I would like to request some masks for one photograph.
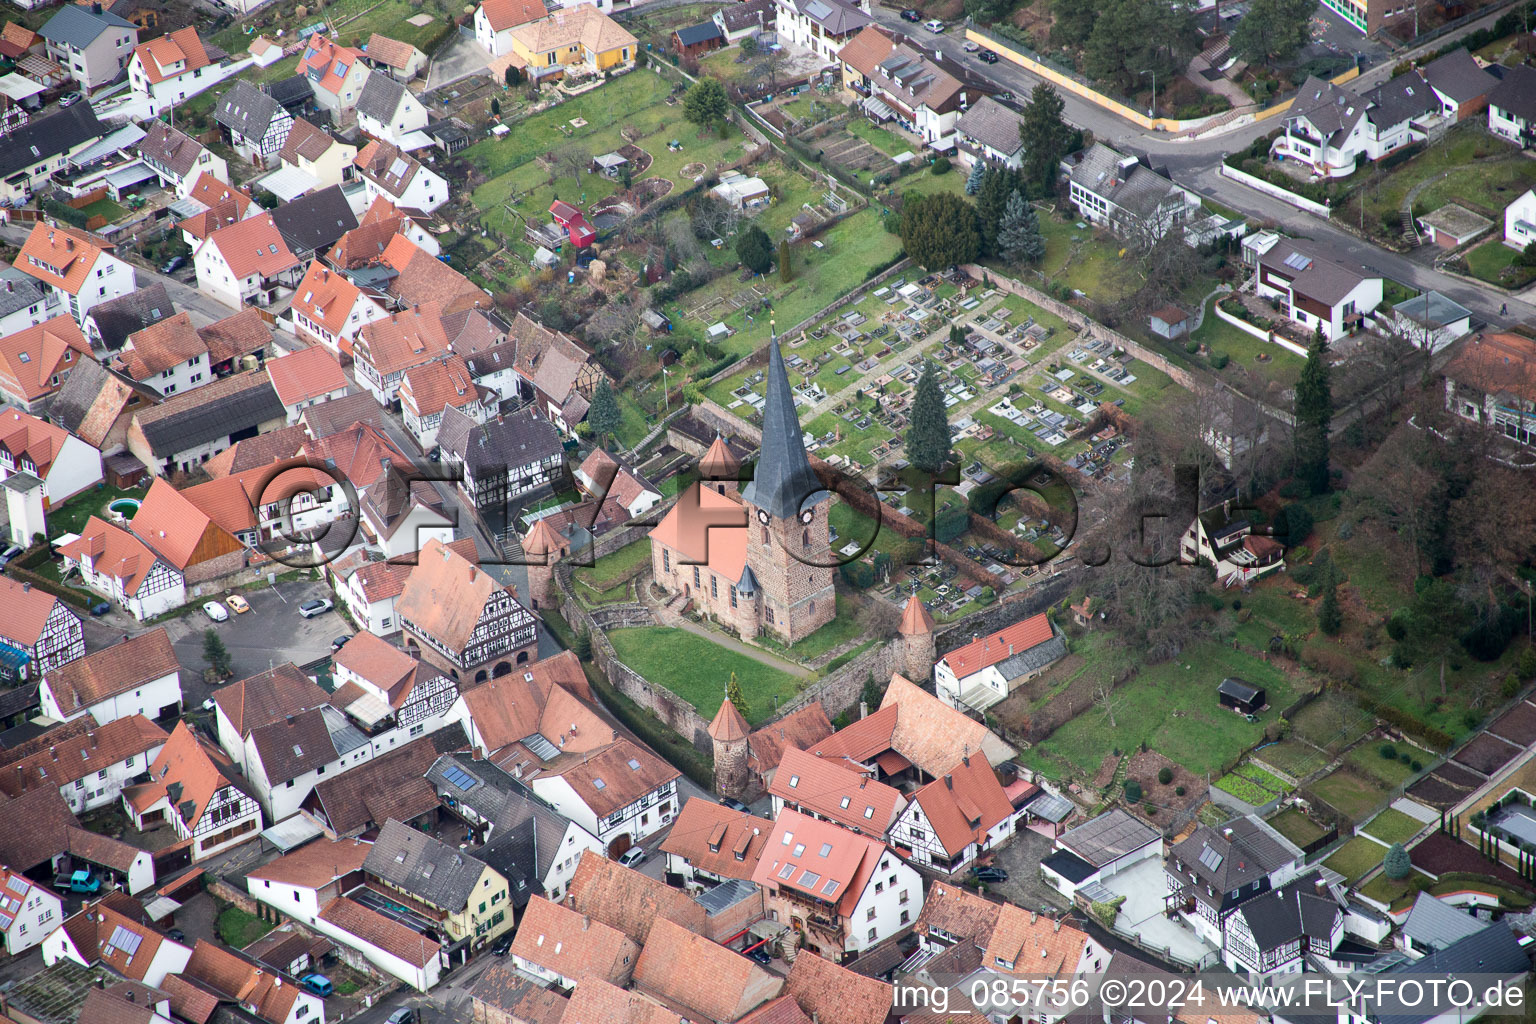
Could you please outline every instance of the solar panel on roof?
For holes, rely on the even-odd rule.
[[[109,946],[115,947],[130,957],[136,952],[142,940],[142,936],[123,925],[117,925],[108,943]]]
[[[457,766],[451,766],[443,772],[444,779],[462,791],[467,792],[479,785],[479,781]]]
[[[7,879],[7,888],[19,894],[25,895],[30,888],[26,880],[18,876],[13,875]]]
[[[1303,270],[1307,269],[1312,261],[1311,258],[1299,252],[1291,252],[1283,262],[1287,266],[1297,270]]]
[[[1204,846],[1199,858],[1200,863],[1207,868],[1212,871],[1218,870],[1224,858],[1223,855],[1209,845]]]

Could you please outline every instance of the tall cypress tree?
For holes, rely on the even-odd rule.
[[[1295,419],[1294,437],[1296,472],[1298,478],[1314,495],[1327,491],[1330,476],[1329,453],[1332,408],[1331,371],[1328,361],[1329,344],[1320,328],[1315,334],[1304,366],[1295,389],[1294,411]]]
[[[915,390],[906,441],[908,461],[919,470],[935,474],[949,461],[951,453],[950,435],[946,412],[934,365],[931,360],[925,360],[923,372]]]
[[[1037,197],[1048,196],[1054,191],[1060,160],[1068,154],[1072,138],[1072,130],[1063,119],[1064,101],[1052,86],[1041,83],[1035,87],[1024,109],[1020,125],[1020,136],[1024,147],[1023,176],[1031,195]]]
[[[982,256],[998,256],[998,236],[1000,225],[1012,188],[1011,173],[999,168],[994,167],[987,170],[976,198],[977,219],[980,232]]]
[[[622,424],[622,416],[618,404],[607,379],[605,377],[595,389],[588,412],[587,421],[593,434],[601,441],[612,438]]]

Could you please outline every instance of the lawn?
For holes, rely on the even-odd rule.
[[[1352,821],[1357,823],[1361,822],[1387,798],[1388,789],[1373,781],[1342,768],[1310,785],[1310,790]]]
[[[1406,842],[1426,827],[1424,823],[1396,809],[1388,808],[1369,822],[1363,829],[1366,833],[1389,844]]]
[[[109,223],[113,223],[128,213],[125,208],[109,198],[105,197],[83,208],[79,211],[87,217],[103,216]]]
[[[607,634],[621,660],[649,681],[665,688],[692,704],[706,720],[712,719],[724,699],[728,682],[734,673],[749,704],[747,720],[754,724],[768,719],[775,711],[774,696],[782,702],[797,693],[796,678],[685,630],[662,627],[638,627],[611,631]]]
[[[651,551],[649,541],[643,538],[596,560],[592,566],[578,568],[575,572],[576,578],[598,589],[606,589],[627,580],[642,566],[649,563]]]
[[[1262,738],[1265,725],[1297,696],[1291,681],[1271,665],[1214,639],[1189,648],[1175,660],[1143,668],[1115,691],[1115,724],[1111,726],[1104,712],[1096,708],[1080,714],[1037,745],[1048,754],[1063,758],[1085,773],[1092,773],[1112,749],[1131,750],[1143,743],[1196,774],[1219,769]],[[1219,706],[1214,690],[1221,678],[1239,677],[1266,688],[1272,708],[1253,723]],[[1119,666],[1107,647],[1091,640],[1079,646],[1085,658],[1083,670],[1110,676]],[[1050,758],[1036,758],[1027,751],[1025,757],[1048,774],[1060,771]]]
[[[1190,338],[1207,346],[1212,354],[1225,354],[1230,361],[1220,373],[1225,376],[1242,376],[1252,372],[1267,378],[1281,378],[1287,382],[1299,374],[1305,360],[1282,347],[1262,340],[1221,319],[1213,311],[1217,299],[1213,299],[1208,306],[1200,327],[1191,334]],[[1261,362],[1260,356],[1268,357]]]
[[[1393,213],[1393,225],[1407,193],[1416,185],[1445,174],[1426,187],[1415,199],[1415,212],[1421,216],[1453,200],[1467,202],[1492,210],[1500,210],[1536,181],[1536,165],[1521,158],[1513,145],[1490,135],[1482,124],[1465,123],[1454,126],[1443,138],[1423,152],[1385,173],[1362,177],[1336,216],[1350,223],[1359,223],[1361,201],[1365,207],[1365,227],[1368,232],[1381,232],[1384,214]],[[1510,159],[1473,162],[1507,153]]]
[[[1358,836],[1351,839],[1331,855],[1323,862],[1325,866],[1342,874],[1352,884],[1381,863],[1387,851],[1386,847],[1368,838]]]
[[[859,638],[863,631],[857,613],[860,599],[837,595],[835,618],[818,630],[791,647],[786,647],[765,635],[758,637],[755,643],[790,659],[804,663],[813,662],[835,648]]]
[[[1505,245],[1499,239],[1495,238],[1478,246],[1467,253],[1465,258],[1469,271],[1477,278],[1491,284],[1508,287],[1517,287],[1530,280],[1532,273],[1531,268],[1517,267],[1514,261],[1521,255],[1519,251]]]
[[[1255,756],[1294,777],[1301,779],[1324,766],[1330,760],[1329,756],[1301,741],[1288,739],[1262,747],[1257,751]]]
[[[237,949],[242,949],[263,936],[273,928],[271,924],[237,907],[229,906],[218,915],[216,925],[220,940],[227,946]]]
[[[330,0],[322,14],[316,7],[309,6],[301,19],[293,7],[264,9],[261,16],[271,23],[260,32],[274,39],[279,29],[285,29],[284,37],[319,20],[328,21],[334,28],[334,38],[345,45],[358,46],[366,43],[372,33],[376,32],[415,46],[430,56],[441,40],[451,32],[455,10],[436,0],[417,6],[406,0]],[[231,53],[243,53],[257,32],[245,32],[245,26],[237,22],[213,36],[212,41]],[[410,18],[423,13],[432,16],[433,20],[419,28],[408,23]]]
[[[1325,835],[1325,829],[1309,818],[1299,808],[1291,807],[1270,818],[1267,823],[1278,831],[1283,836],[1299,847],[1304,847]]]
[[[125,490],[102,486],[75,495],[59,507],[48,512],[48,530],[53,540],[67,533],[79,534],[83,529],[92,515],[106,518],[106,508],[112,502],[124,497],[142,499],[145,492],[141,489]]]
[[[1414,774],[1410,763],[1413,758],[1421,756],[1417,748],[1405,746],[1394,746],[1393,751],[1399,756],[1389,759],[1381,755],[1381,744],[1364,744],[1350,751],[1345,760],[1354,771],[1375,779],[1387,788],[1395,788],[1404,784]],[[1404,762],[1400,755],[1405,752],[1410,754],[1410,761]]]

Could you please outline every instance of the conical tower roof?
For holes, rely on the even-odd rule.
[[[906,605],[897,631],[902,635],[917,635],[934,632],[934,621],[929,613],[917,596],[913,593]]]
[[[770,342],[762,444],[753,479],[742,490],[744,500],[780,519],[793,518],[803,508],[827,499],[827,494],[809,463],[782,354],[775,336]]]
[[[546,554],[559,550],[562,546],[560,538],[545,519],[538,519],[533,525],[523,539],[522,546],[525,553],[530,554]]]
[[[700,462],[700,469],[705,479],[714,480],[736,480],[741,461],[732,451],[721,435],[717,434],[716,438]]]
[[[712,739],[719,742],[738,742],[747,738],[749,734],[749,728],[747,722],[731,700],[725,699],[707,731]]]

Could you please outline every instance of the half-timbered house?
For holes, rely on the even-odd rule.
[[[453,680],[478,681],[506,674],[537,656],[537,620],[511,590],[435,538],[422,547],[417,566],[404,588],[396,606],[408,649],[419,651],[422,658],[444,670]]]
[[[9,577],[0,577],[0,607],[6,608],[6,614],[0,617],[0,679],[9,674],[16,677],[33,678],[85,655],[82,621],[55,596]]]
[[[215,746],[201,742],[184,720],[178,724],[151,767],[149,782],[127,788],[122,793],[125,810],[138,829],[167,820],[180,840],[192,840],[188,852],[195,863],[256,837],[261,823],[261,809],[255,798],[232,780],[240,778],[230,760]]]

